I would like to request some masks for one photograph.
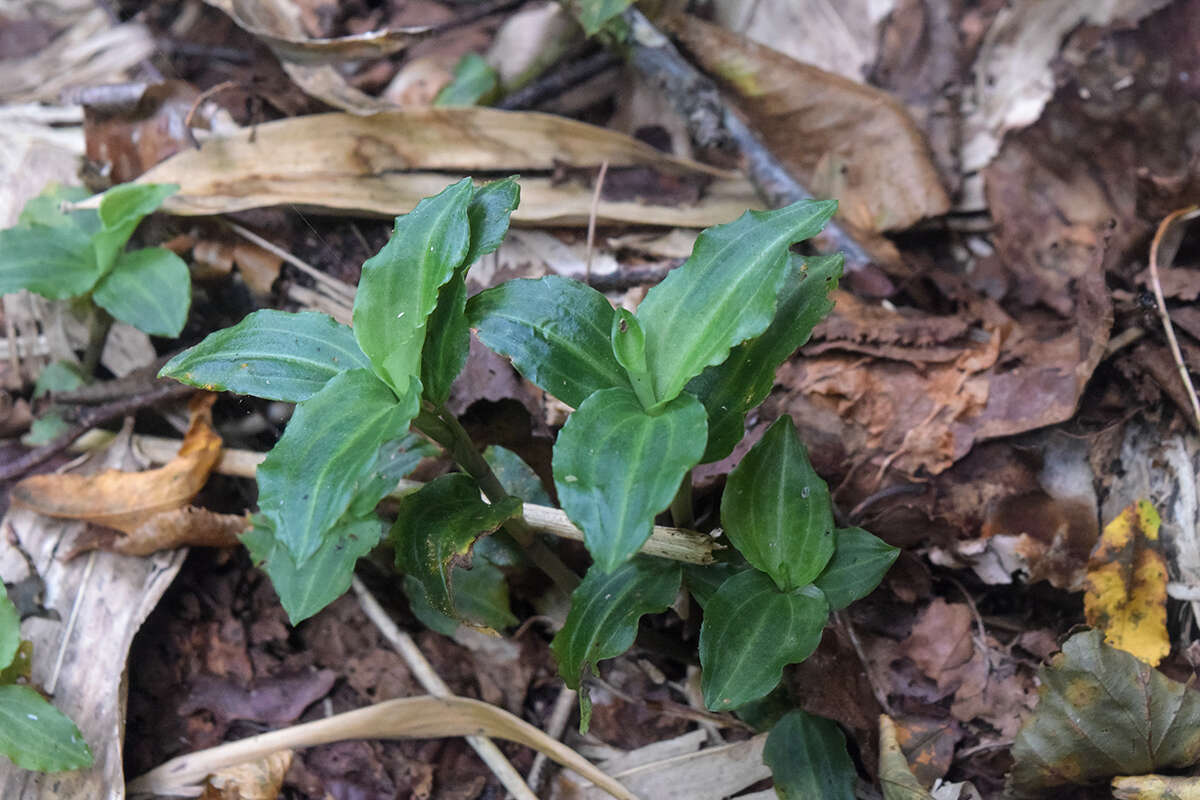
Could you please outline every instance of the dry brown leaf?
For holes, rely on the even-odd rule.
[[[970,610],[965,604],[947,603],[941,597],[936,599],[922,612],[910,635],[903,645],[904,653],[929,677],[936,681],[940,690],[948,694],[956,689],[962,678],[957,669],[969,662],[975,654],[975,646],[972,637],[972,618]]]
[[[92,528],[77,538],[63,558],[70,559],[96,548],[131,556],[146,556],[162,550],[193,546],[208,547],[232,547],[239,544],[239,536],[247,529],[247,519],[244,515],[222,514],[193,506],[186,506],[157,513],[127,535]]]
[[[205,393],[195,395],[189,403],[190,425],[176,458],[161,468],[139,472],[126,472],[112,469],[90,476],[71,474],[33,476],[23,480],[12,489],[12,503],[51,517],[84,520],[132,534],[156,514],[178,508],[192,499],[204,485],[221,452],[222,441],[212,427],[211,407],[217,395]]]
[[[293,750],[280,750],[255,761],[226,768],[211,775],[206,785],[202,800],[275,800],[279,795],[284,779],[293,759]]]
[[[802,63],[738,35],[686,15],[674,15],[663,22],[664,27],[678,37],[699,64],[735,91],[755,130],[792,173],[815,194],[840,200],[839,216],[856,228],[876,232],[903,229],[926,217],[940,215],[949,209],[949,198],[930,159],[927,143],[901,103],[886,93]]]
[[[1114,777],[1111,783],[1113,797],[1117,800],[1200,800],[1200,778],[1158,775]]]
[[[421,198],[438,192],[459,175],[482,171],[522,173],[522,201],[513,218],[520,224],[586,224],[592,208],[591,170],[609,162],[606,189],[623,171],[641,178],[642,187],[600,202],[597,211],[600,224],[619,222],[672,226],[705,227],[728,221],[761,204],[747,180],[695,162],[670,157],[631,137],[565,118],[532,112],[507,112],[483,108],[395,110],[367,116],[334,113],[279,120],[205,142],[200,149],[182,152],[147,172],[141,181],[180,184],[181,191],[164,202],[164,211],[186,215],[206,215],[274,205],[297,205],[329,211],[391,216],[410,211]],[[551,175],[567,168],[587,169],[587,178],[558,180]],[[701,199],[692,205],[678,202],[682,186]]]

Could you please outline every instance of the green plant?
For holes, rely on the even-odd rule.
[[[878,583],[898,552],[861,528],[835,529],[828,489],[812,468],[789,417],[777,421],[730,475],[719,512],[732,549],[725,563],[701,567],[637,555],[659,514],[669,507],[677,524],[691,524],[691,468],[727,457],[743,436],[745,415],[768,395],[777,366],[809,338],[814,325],[831,309],[841,256],[800,258],[790,246],[817,233],[836,210],[833,202],[807,201],[774,211],[750,213],[701,234],[688,261],[648,292],[634,315],[584,284],[561,277],[511,281],[466,299],[465,272],[478,257],[498,247],[520,195],[511,178],[476,189],[466,178],[397,219],[391,241],[364,265],[350,329],[321,314],[259,311],[174,358],[160,373],[194,385],[297,403],[295,416],[259,471],[260,512],[245,542],[271,576],[294,623],[346,590],[354,561],[377,543],[383,527],[373,510],[398,477],[396,452],[410,452],[409,426],[443,447],[463,468],[404,497],[388,535],[414,604],[452,618],[464,616],[461,587],[475,570],[500,567],[496,551],[481,558],[480,537],[500,529],[499,541],[520,544],[538,565],[550,563],[521,519],[521,503],[510,495],[445,405],[451,382],[465,363],[470,329],[533,382],[574,409],[553,447],[553,476],[561,506],[582,532],[594,563],[573,594],[570,615],[552,645],[567,685],[580,688],[584,727],[589,711],[584,673],[631,646],[641,615],[666,610],[684,582],[705,611],[699,644],[705,702],[713,710],[736,709],[774,690],[786,665],[805,659],[816,648],[829,613],[869,593]],[[495,568],[471,592],[494,586],[504,575]]]
[[[4,584],[0,582],[0,752],[20,768],[50,772],[54,772],[81,768],[92,765],[93,756],[76,725],[27,684],[30,676],[31,644],[20,639],[20,619],[17,609],[8,598]]]
[[[54,186],[27,203],[16,226],[0,231],[0,295],[24,289],[54,300],[77,298],[89,301],[97,307],[97,335],[89,345],[98,354],[108,322],[114,317],[152,335],[177,337],[185,323],[191,298],[188,266],[177,255],[161,247],[125,251],[125,245],[142,219],[157,209],[168,196],[178,190],[177,185],[129,184],[113,187],[102,196],[97,208],[62,212],[62,203],[84,199],[88,193],[83,188]]]

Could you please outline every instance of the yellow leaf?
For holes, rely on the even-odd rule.
[[[1089,560],[1085,585],[1084,606],[1088,623],[1104,632],[1107,643],[1155,666],[1171,651],[1166,626],[1166,595],[1167,573],[1165,560],[1157,548],[1160,517],[1149,501],[1141,500],[1124,510],[1106,526]]]

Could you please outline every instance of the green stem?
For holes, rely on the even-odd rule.
[[[466,431],[454,416],[443,407],[424,406],[412,424],[422,433],[443,447],[458,465],[476,480],[486,497],[493,503],[501,502],[509,497],[503,486]],[[559,587],[569,594],[578,584],[580,579],[548,548],[536,536],[522,518],[515,518],[505,523],[503,528],[527,553],[534,564],[544,571]]]
[[[94,304],[89,319],[88,340],[80,369],[89,381],[93,379],[101,358],[109,331],[114,321],[112,316],[105,310]]]
[[[673,522],[676,527],[689,529],[694,528],[695,523],[693,509],[692,482],[692,473],[690,469],[684,477],[670,507],[670,511]]]

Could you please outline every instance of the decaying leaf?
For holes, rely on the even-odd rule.
[[[878,772],[881,786],[885,800],[930,800],[931,796],[920,783],[914,775],[898,741],[895,722],[887,715],[880,715],[879,722],[880,751]]]
[[[136,473],[112,470],[89,476],[69,474],[32,476],[21,481],[12,489],[12,499],[15,504],[48,516],[84,520],[132,534],[158,513],[179,508],[192,499],[204,485],[221,452],[222,442],[212,426],[212,405],[215,401],[216,394],[202,393],[194,396],[189,403],[191,420],[178,454],[172,461],[160,468]]]
[[[1137,775],[1192,766],[1200,759],[1200,693],[1172,680],[1130,654],[1104,644],[1102,632],[1093,629],[1070,637],[1050,666],[1040,671],[1039,705],[1020,730],[1013,745],[1014,768],[1009,777],[1010,787],[1018,797],[1035,797],[1062,786],[1099,784],[1119,775]]]
[[[162,206],[169,214],[206,215],[274,205],[297,205],[333,212],[392,216],[410,211],[422,197],[438,193],[458,173],[521,173],[522,201],[512,220],[521,223],[585,225],[593,208],[591,171],[608,161],[605,195],[597,207],[597,221],[706,228],[736,218],[747,208],[762,207],[747,180],[699,163],[666,155],[629,136],[558,116],[470,107],[393,111],[363,116],[333,113],[279,120],[206,141],[199,150],[184,151],[147,172],[140,181],[178,183],[182,189]]]
[[[876,232],[907,228],[922,218],[940,215],[949,208],[949,199],[930,158],[924,137],[901,104],[884,92],[800,62],[732,32],[683,14],[672,16],[662,24],[678,38],[700,65],[737,92],[741,104],[763,141],[816,196],[837,198],[840,217],[856,228]]]
[[[247,528],[247,519],[244,515],[222,514],[189,505],[157,513],[126,535],[94,528],[84,532],[72,545],[71,549],[63,555],[63,559],[70,559],[96,548],[131,556],[146,556],[161,550],[195,546],[208,547],[232,547],[239,544],[239,537]]]
[[[1111,785],[1113,796],[1117,800],[1200,800],[1200,778],[1191,777],[1152,775],[1126,776],[1114,778]]]
[[[292,750],[280,750],[255,761],[226,768],[210,775],[201,800],[276,800],[294,755]]]
[[[1166,626],[1167,569],[1165,560],[1157,548],[1161,520],[1157,511],[1148,500],[1141,500],[1125,509],[1106,526],[1089,562],[1085,584],[1084,605],[1088,623],[1104,632],[1106,642],[1155,666],[1170,652],[1171,645]]]

